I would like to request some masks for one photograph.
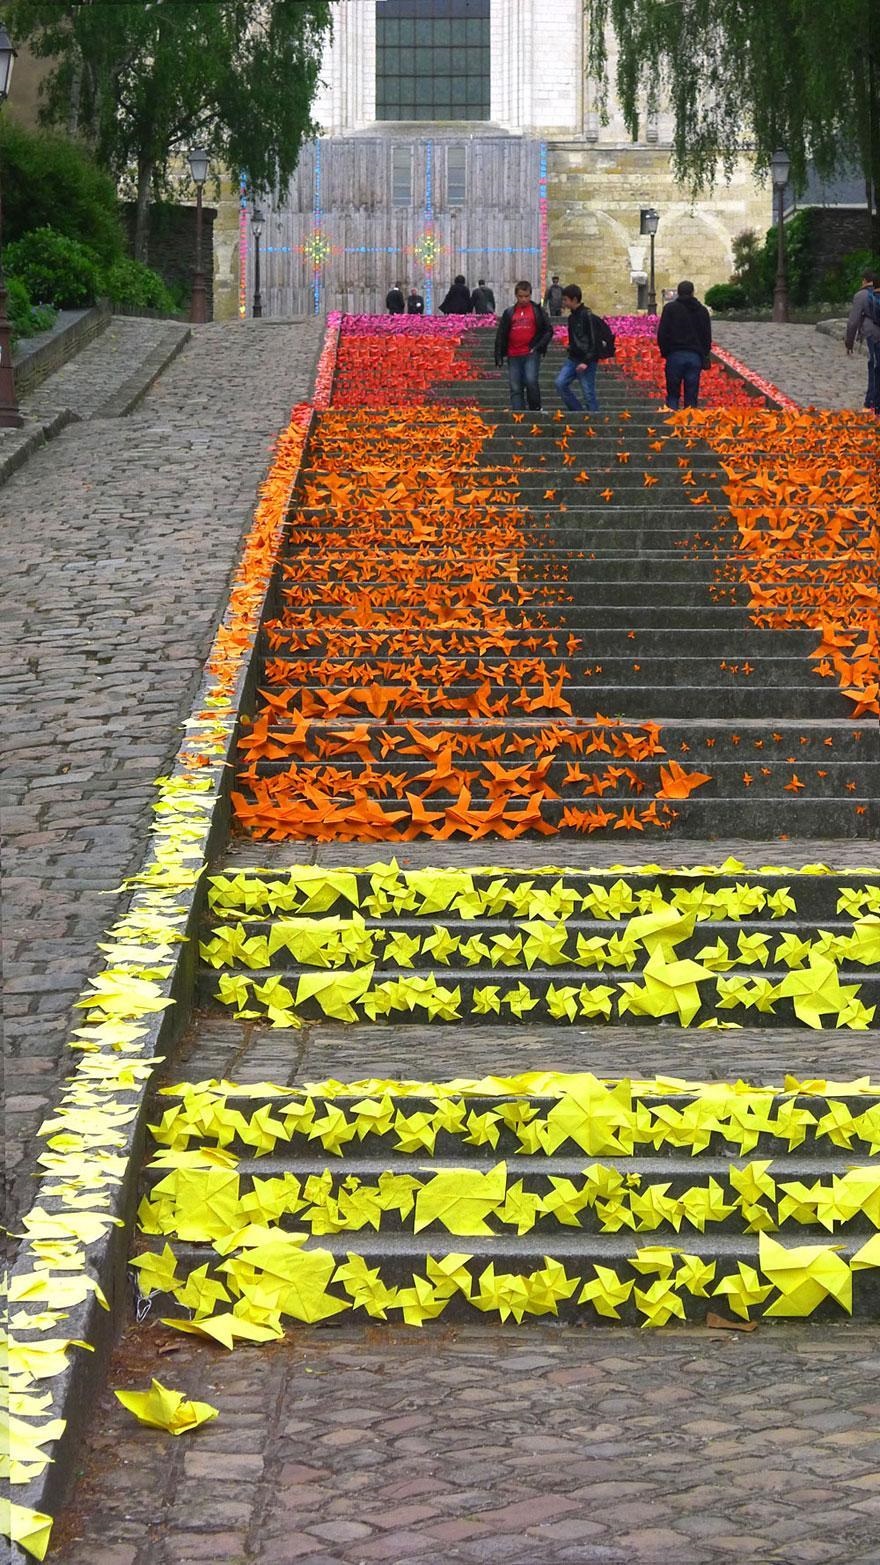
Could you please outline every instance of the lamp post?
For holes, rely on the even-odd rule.
[[[253,318],[261,318],[263,314],[261,292],[260,261],[260,241],[264,224],[264,216],[259,206],[255,205],[252,214],[251,225],[254,242],[254,289],[252,309]]]
[[[786,269],[784,225],[784,191],[788,181],[790,169],[790,160],[786,151],[780,148],[773,154],[770,164],[773,187],[777,197],[777,269],[774,287],[772,317],[774,322],[787,322],[789,318],[789,306]]]
[[[208,319],[207,292],[202,256],[202,208],[203,188],[208,176],[209,168],[209,155],[206,149],[199,147],[190,152],[188,159],[192,178],[196,186],[197,195],[196,208],[196,261],[191,301],[190,322],[203,325]]]
[[[652,208],[647,210],[644,216],[644,222],[645,230],[650,239],[650,264],[647,308],[649,316],[655,316],[657,312],[657,306],[655,282],[655,238],[659,222],[659,214]]]
[[[15,388],[11,341],[11,325],[7,315],[7,296],[2,268],[2,253],[0,253],[0,427],[20,428],[24,421],[19,410]],[[0,108],[8,96],[16,53],[5,26],[0,23]],[[0,205],[0,235],[2,235],[2,205]]]

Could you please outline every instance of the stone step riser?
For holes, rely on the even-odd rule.
[[[798,717],[829,721],[842,718],[851,709],[835,688],[824,689],[822,684],[752,687],[744,680],[732,687],[726,684],[684,686],[675,684],[608,683],[599,676],[586,685],[565,684],[562,693],[568,709],[562,715],[587,717],[598,711],[620,713],[625,688],[626,704],[632,714],[660,712],[664,720],[699,716],[704,710],[713,713],[713,719],[759,719],[796,721]],[[431,714],[437,720],[446,722],[465,721],[469,715],[439,700],[442,695],[450,702],[474,699],[474,686],[430,687],[407,696],[404,688],[392,704],[397,718],[407,711],[415,721],[424,710],[423,695],[432,695]],[[521,695],[521,686],[492,686],[487,696],[490,703],[498,701],[506,694],[511,702]],[[293,693],[291,705],[294,711],[317,687],[287,686]],[[561,708],[549,702],[544,709],[546,723],[559,720]],[[540,687],[528,687],[527,692],[531,700],[540,697]],[[364,715],[362,702],[352,709]],[[323,686],[317,688],[335,691],[341,687]],[[640,720],[634,715],[626,721]]]

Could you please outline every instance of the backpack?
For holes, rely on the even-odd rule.
[[[591,315],[591,323],[593,331],[596,359],[601,360],[613,358],[616,352],[615,335],[604,318]]]
[[[865,318],[880,329],[880,292],[869,286],[866,291],[865,310]]]

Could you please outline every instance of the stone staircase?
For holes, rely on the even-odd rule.
[[[491,362],[491,333],[472,330],[460,351],[471,378],[435,388],[433,409],[333,409],[320,416],[294,502],[287,550],[264,631],[264,671],[233,797],[238,835],[210,883],[197,984],[204,1032],[230,1031],[228,1066],[195,1038],[185,1056],[188,1081],[167,1087],[157,1101],[134,1266],[152,1314],[224,1343],[279,1337],[289,1321],[500,1319],[663,1325],[677,1320],[877,1317],[880,1307],[880,1087],[870,1081],[880,983],[880,873],[811,862],[802,840],[845,839],[847,865],[875,865],[880,766],[876,721],[855,722],[838,682],[814,673],[815,628],[763,626],[724,497],[725,469],[743,456],[708,448],[611,369],[600,374],[601,415],[511,414]],[[724,860],[672,869],[692,840],[780,839],[775,868]],[[777,593],[809,593],[796,543],[774,560]],[[853,602],[866,577],[853,554]],[[810,583],[835,568],[817,558]],[[605,868],[589,863],[592,836]]]

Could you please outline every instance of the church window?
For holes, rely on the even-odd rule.
[[[467,181],[466,150],[465,146],[448,146],[447,151],[447,206],[464,206],[467,198]]]
[[[490,0],[376,0],[376,116],[378,120],[487,120],[490,115]]]
[[[395,144],[392,149],[392,205],[397,206],[410,206],[412,202],[412,147],[404,144]]]

